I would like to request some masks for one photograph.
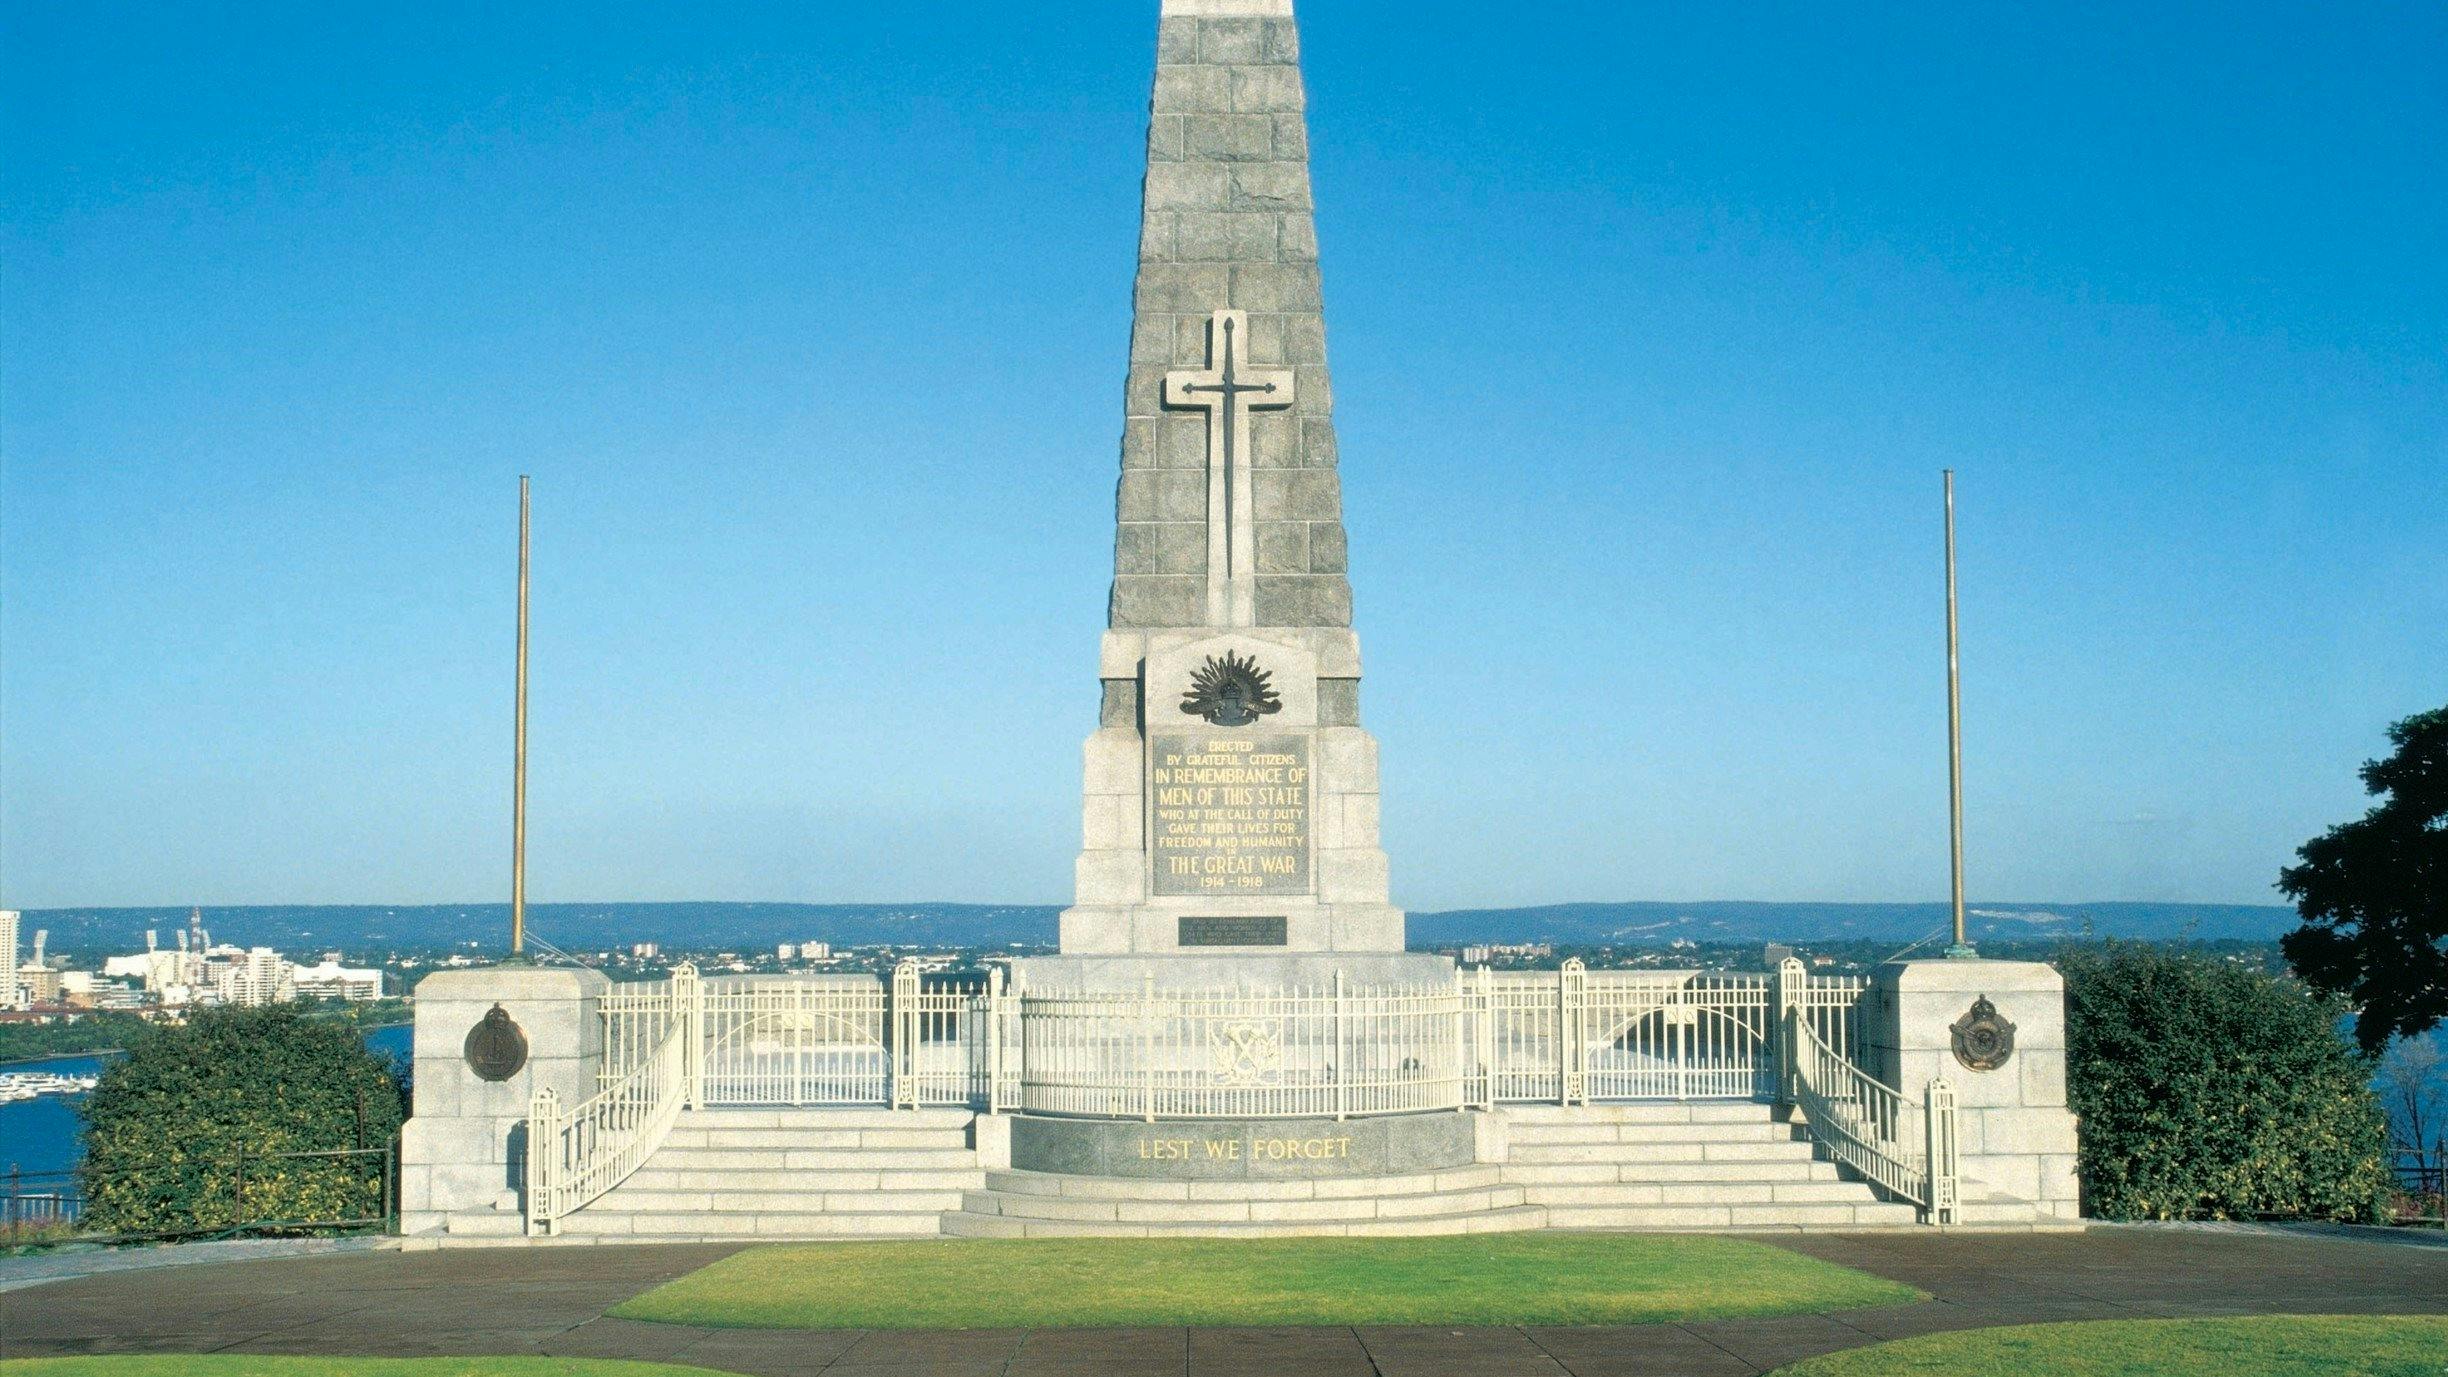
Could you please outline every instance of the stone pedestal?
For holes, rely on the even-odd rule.
[[[1871,1072],[1919,1103],[1930,1080],[1943,1077],[1955,1088],[1959,1110],[1959,1167],[1967,1206],[1997,1193],[2032,1204],[2043,1218],[2078,1219],[2077,1122],[2067,1103],[2064,992],[2061,974],[2047,964],[1972,958],[1891,963],[1876,970],[1866,1031]],[[2012,1028],[2012,1050],[1992,1069],[1978,1069],[1957,1053],[1955,1029],[1985,999]]]
[[[603,1052],[598,1002],[612,982],[588,969],[507,966],[436,972],[415,987],[413,1116],[403,1128],[401,1151],[402,1229],[408,1235],[440,1233],[511,1236],[524,1233],[522,1202],[525,1123],[534,1093],[549,1086],[568,1107],[594,1096]],[[523,1064],[502,1080],[486,1080],[472,1068],[466,1054],[468,1036],[497,1004],[517,1027],[527,1049]]]

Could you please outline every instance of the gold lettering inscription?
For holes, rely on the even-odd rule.
[[[1149,740],[1150,841],[1156,894],[1166,896],[1294,895],[1310,893],[1310,739],[1296,734],[1254,737],[1228,733],[1154,733]]]

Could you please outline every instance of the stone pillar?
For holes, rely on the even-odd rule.
[[[436,972],[415,987],[413,1116],[403,1128],[401,1152],[402,1231],[407,1235],[522,1236],[525,1228],[521,1196],[526,1116],[534,1093],[549,1086],[567,1108],[595,1096],[604,1040],[597,1004],[611,982],[599,972],[582,968],[506,966]],[[469,1036],[498,1004],[526,1044],[524,1060],[501,1080],[488,1080],[469,1064]]]
[[[1960,1174],[1966,1222],[1983,1222],[1982,1204],[2003,1205],[1998,1196],[2029,1204],[2036,1220],[2070,1222],[2080,1217],[2076,1165],[2077,1122],[2067,1102],[2063,977],[2046,963],[1961,959],[1896,962],[1877,968],[1865,1029],[1870,1073],[1898,1088],[1909,1101],[1921,1103],[1930,1080],[1943,1077],[1955,1088],[1959,1107]],[[2003,1027],[2012,1024],[2011,1050],[2001,1057],[1978,1034]],[[1995,1020],[1974,1017],[1982,1000],[1994,1010]],[[1967,1035],[1959,1052],[1958,1025]]]

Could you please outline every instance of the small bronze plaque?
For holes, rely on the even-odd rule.
[[[489,1082],[502,1082],[517,1074],[523,1068],[528,1056],[528,1045],[523,1031],[498,1002],[468,1034],[463,1047],[464,1060],[480,1079]]]
[[[1977,998],[1967,1013],[1950,1027],[1954,1056],[1968,1069],[1979,1072],[1993,1071],[2003,1066],[2013,1055],[2016,1025],[2003,1017],[1992,1002],[1983,995]]]
[[[1288,946],[1288,919],[1283,916],[1185,916],[1178,920],[1178,946],[1185,947],[1283,947]]]

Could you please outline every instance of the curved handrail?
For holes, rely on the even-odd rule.
[[[526,1148],[527,1222],[529,1233],[550,1233],[559,1220],[591,1203],[637,1170],[664,1142],[687,1100],[688,1021],[677,1020],[652,1052],[635,1068],[591,1098],[564,1112],[550,1087],[538,1091],[531,1105]]]
[[[1936,1222],[1951,1220],[1955,1205],[1955,1120],[1953,1094],[1942,1079],[1930,1083],[1925,1104],[1916,1102],[1836,1054],[1796,1009],[1787,1014],[1786,1033],[1795,1102],[1807,1117],[1813,1137],[1826,1147],[1830,1156],[1888,1192],[1919,1206]]]

